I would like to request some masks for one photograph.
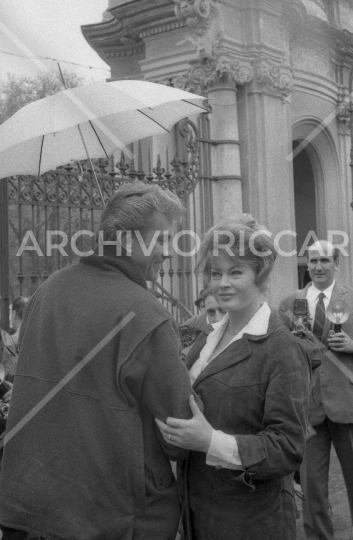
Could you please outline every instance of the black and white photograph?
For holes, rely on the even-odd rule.
[[[0,540],[353,540],[353,0],[0,0]]]

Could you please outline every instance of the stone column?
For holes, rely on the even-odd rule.
[[[190,30],[185,39],[196,47],[196,58],[190,62],[190,69],[186,75],[179,77],[175,82],[176,86],[207,95],[212,112],[210,116],[212,148],[213,203],[214,223],[227,216],[242,212],[243,208],[240,162],[239,135],[237,105],[237,85],[250,81],[253,75],[249,62],[236,60],[223,46],[224,31],[225,27],[224,20],[223,5],[216,0],[174,0],[176,17]]]
[[[239,129],[238,120],[237,87],[248,82],[253,78],[253,71],[250,62],[235,60],[221,54],[217,59],[203,58],[191,62],[191,67],[186,75],[175,79],[176,86],[199,93],[207,95],[212,113],[210,117],[211,128],[212,160],[214,219],[215,223],[225,217],[234,215],[243,212],[243,204],[242,181],[240,161]]]
[[[350,166],[351,156],[351,138],[350,125],[349,96],[345,94],[343,88],[341,88],[341,94],[338,101],[337,114],[339,141],[339,145],[340,179],[340,185],[341,193],[345,194],[345,200],[346,212],[342,212],[342,231],[347,233],[349,237],[349,243],[346,249],[350,256],[348,257],[341,257],[340,265],[340,281],[350,284],[353,273],[353,240],[351,232],[353,231],[353,210],[349,205],[352,201],[352,171]]]
[[[285,255],[279,256],[270,292],[270,302],[275,305],[290,291],[297,289],[297,260],[295,250],[295,237],[282,231],[295,231],[291,122],[291,104],[290,97],[293,87],[293,72],[290,63],[288,30],[282,20],[282,8],[275,2],[262,1],[245,3],[210,0],[173,0],[176,4],[176,15],[192,32],[188,39],[197,47],[197,56],[184,80],[182,87],[207,94],[212,108],[211,120],[213,188],[214,192],[214,221],[243,210],[249,212],[275,235],[282,234],[278,247]],[[242,45],[234,39],[234,35],[242,37]]]
[[[212,154],[212,173],[214,181],[213,189],[214,199],[214,219],[215,223],[225,217],[234,215],[243,211],[242,193],[242,185],[240,163],[239,134],[238,123],[236,87],[234,83],[218,83],[210,88],[208,92],[209,102],[212,109],[211,122]]]
[[[275,235],[279,241],[278,245],[280,252],[271,282],[269,297],[271,304],[275,305],[298,286],[297,273],[297,260],[295,251],[295,238],[285,231],[295,231],[293,172],[292,157],[291,106],[290,96],[293,84],[292,69],[285,63],[280,64],[265,58],[255,59],[253,82],[242,91],[239,109],[241,132],[240,140],[242,151],[241,165],[244,178],[244,209],[249,212]],[[284,253],[293,255],[287,257]]]
[[[214,179],[213,191],[214,197],[214,221],[216,222],[223,218],[243,211],[242,179],[240,161],[239,133],[237,103],[237,86],[251,80],[253,76],[253,71],[249,62],[240,62],[229,59],[225,56],[221,56],[216,60],[205,59],[191,63],[192,67],[182,83],[183,88],[193,88],[196,92],[206,92],[212,112],[210,116],[212,149],[212,175]]]

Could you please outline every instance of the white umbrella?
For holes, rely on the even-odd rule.
[[[205,98],[181,90],[150,82],[126,80],[124,81],[100,82],[65,90],[25,106],[0,126],[0,178],[22,174],[37,175],[70,162],[102,157],[108,157],[118,148],[122,148],[133,141],[170,130],[174,124],[184,118],[207,110],[202,104]]]

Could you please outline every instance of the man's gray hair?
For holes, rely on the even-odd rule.
[[[109,200],[101,215],[100,228],[103,232],[104,240],[115,240],[117,231],[143,230],[147,225],[149,220],[155,212],[160,212],[166,215],[172,221],[180,221],[185,209],[179,198],[168,189],[163,190],[162,188],[156,185],[149,185],[139,181],[123,185]]]

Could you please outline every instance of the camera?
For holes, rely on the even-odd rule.
[[[306,299],[296,299],[294,302],[293,312],[294,316],[294,330],[299,334],[305,334],[308,329],[308,303]]]
[[[179,336],[181,341],[182,347],[183,348],[189,347],[194,341],[194,337],[190,332],[190,328],[186,325],[183,325],[179,326]]]

